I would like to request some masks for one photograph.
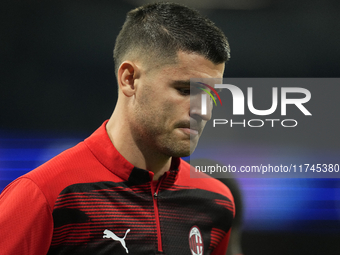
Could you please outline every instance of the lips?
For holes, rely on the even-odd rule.
[[[180,128],[183,132],[191,136],[195,136],[199,134],[200,133],[196,130],[188,128]]]
[[[192,133],[197,134],[201,133],[199,132],[199,128],[196,126],[194,126],[190,125],[190,129]]]
[[[196,136],[196,135],[200,134],[202,129],[199,127],[198,123],[194,120],[190,121],[190,122],[188,121],[179,123],[177,126],[177,128],[180,128],[183,132],[192,136]]]

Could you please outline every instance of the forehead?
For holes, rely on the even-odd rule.
[[[175,80],[190,80],[190,78],[222,78],[224,70],[225,65],[224,63],[220,64],[215,64],[201,55],[196,54],[194,53],[178,52],[176,62],[171,65],[165,65],[159,69],[159,74],[162,76],[167,76],[167,78]]]

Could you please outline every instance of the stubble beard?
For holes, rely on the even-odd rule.
[[[185,157],[190,155],[192,150],[192,141],[189,139],[184,140],[179,138],[178,134],[175,134],[176,130],[172,129],[172,132],[168,133],[164,133],[160,132],[157,128],[148,127],[147,125],[142,125],[136,130],[135,135],[135,140],[141,150],[145,150],[152,151],[156,154],[160,154],[169,157]],[[195,148],[197,143],[195,143],[194,146]]]
[[[140,112],[136,112],[136,118],[135,125],[133,125],[131,131],[133,135],[135,141],[141,151],[145,151],[144,150],[152,152],[156,154],[160,154],[169,157],[185,157],[190,155],[195,148],[197,144],[196,139],[182,139],[178,131],[175,127],[168,128],[164,126],[166,124],[157,125],[160,121],[156,119],[152,119],[150,114],[147,115]]]

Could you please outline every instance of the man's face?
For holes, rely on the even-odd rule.
[[[224,64],[215,65],[210,61],[199,55],[179,52],[177,64],[167,65],[153,69],[147,69],[142,66],[140,76],[135,80],[136,90],[132,105],[133,109],[131,113],[130,122],[134,139],[141,150],[148,150],[168,156],[180,157],[189,156],[196,146],[206,123],[211,117],[211,113],[212,107],[208,108],[207,115],[201,115],[201,107],[200,103],[202,90],[196,89],[194,93],[192,87],[190,96],[190,78],[222,78],[224,69]]]

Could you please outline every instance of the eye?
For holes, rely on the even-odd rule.
[[[190,88],[176,88],[178,92],[182,95],[190,95]]]

